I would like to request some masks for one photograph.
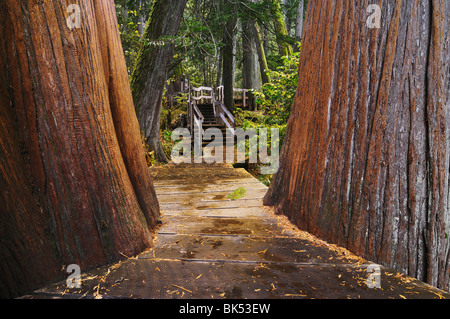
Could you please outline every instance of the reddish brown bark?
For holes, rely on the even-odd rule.
[[[138,123],[136,118],[117,26],[113,1],[25,1],[7,0],[0,3],[0,32],[3,36],[0,46],[0,79],[1,127],[0,131],[1,237],[0,295],[5,296],[16,296],[64,275],[61,271],[62,265],[79,264],[84,269],[136,254],[151,245],[151,230],[156,226],[159,215],[159,208],[142,149]],[[67,11],[67,6],[75,3],[81,7],[81,28],[69,29],[66,20],[72,13]]]
[[[277,211],[288,216],[300,227],[369,259],[395,268],[441,288],[449,289],[450,267],[449,241],[450,217],[449,199],[450,123],[449,86],[449,39],[448,34],[449,4],[446,0],[426,1],[376,1],[382,9],[381,29],[371,29],[366,26],[368,1],[323,1],[309,1],[299,70],[300,74],[299,84],[281,160],[281,167],[265,200],[266,204],[275,206]]]

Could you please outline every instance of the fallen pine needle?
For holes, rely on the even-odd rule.
[[[188,292],[191,293],[192,293],[192,291],[180,286],[174,284],[170,284],[173,286]]]
[[[129,259],[133,258],[126,255],[121,252],[118,253],[120,254],[128,259]]]

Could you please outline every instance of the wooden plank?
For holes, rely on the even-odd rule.
[[[186,193],[182,192],[177,192],[161,194],[157,194],[157,197],[160,204],[175,203],[181,203],[195,201],[199,203],[216,203],[220,205],[222,201],[226,206],[225,202],[233,202],[233,200],[228,199],[228,195],[230,195],[234,190],[220,191],[208,191],[207,187],[206,191],[200,192],[191,191]],[[246,194],[239,200],[260,200],[264,197],[267,192],[267,189],[246,189]]]
[[[265,237],[271,237],[288,236],[292,234],[283,227],[279,225],[277,219],[267,218],[197,218],[189,216],[183,217],[165,216],[164,220],[165,224],[159,229],[158,233],[165,234],[169,233],[180,234],[199,234],[232,235],[241,235]]]
[[[162,214],[163,217],[168,216],[178,216],[185,217],[183,216],[202,217],[229,218],[259,218],[267,216],[267,212],[264,207],[258,206],[256,207],[247,207],[243,208],[239,207],[235,207],[229,208],[223,207],[211,209],[197,210],[163,210]]]
[[[346,256],[324,244],[315,243],[309,240],[295,237],[258,237],[236,236],[181,235],[162,234],[158,236],[155,248],[150,251],[139,256],[139,259],[183,259],[239,261],[254,262],[254,263],[265,262],[279,262],[318,264],[340,264],[350,262]]]
[[[156,180],[181,180],[185,184],[192,184],[196,183],[201,184],[216,184],[221,181],[230,180],[236,180],[242,178],[250,178],[254,177],[250,174],[237,171],[230,173],[225,170],[223,171],[218,170],[217,172],[206,171],[202,172],[197,172],[195,175],[187,170],[180,169],[179,171],[169,171],[165,170],[155,171],[151,171],[152,177]]]
[[[190,183],[183,179],[171,180],[153,180],[157,193],[159,189],[178,189],[176,188],[188,190],[193,187],[200,189],[204,189],[208,184],[212,187],[216,187],[222,185],[225,187],[232,185],[232,188],[239,183],[241,183],[250,187],[253,185],[259,189],[261,184],[264,188],[266,186],[255,179],[250,178],[236,179],[231,178],[229,179],[223,179],[216,182],[212,181],[210,183],[194,184]]]
[[[167,299],[179,298],[186,299],[287,299],[297,298],[304,299],[346,299],[350,298],[359,299],[390,298],[439,299],[440,297],[449,298],[450,294],[442,292],[416,280],[398,274],[389,269],[380,266],[383,289],[368,289],[366,282],[368,277],[367,266],[354,264],[323,264],[262,262],[258,263],[220,260],[207,261],[195,260],[149,259],[139,258],[125,261],[112,267],[108,266],[92,270],[82,276],[82,289],[68,289],[65,280],[36,291],[36,294],[61,298],[73,298],[77,295],[81,298],[94,298],[93,293],[97,291],[102,299],[118,298]],[[173,313],[179,313],[178,307]]]
[[[241,200],[227,201],[204,201],[190,200],[186,202],[180,203],[165,203],[161,202],[160,205],[162,211],[172,211],[195,210],[207,210],[221,208],[235,208],[264,207],[262,201],[263,200],[251,199],[239,199]]]
[[[196,184],[192,185],[181,185],[161,186],[155,182],[155,187],[157,195],[165,195],[188,194],[200,194],[215,193],[219,194],[223,192],[230,193],[238,187],[243,187],[247,190],[260,190],[265,193],[268,189],[268,187],[258,182],[254,182],[250,183],[226,183],[212,184],[206,187],[201,185]]]

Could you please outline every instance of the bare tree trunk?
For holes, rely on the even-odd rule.
[[[219,50],[218,58],[217,56],[218,64],[218,69],[216,79],[216,87],[218,87],[222,85],[222,81],[223,63],[223,50],[221,47]]]
[[[295,33],[295,38],[296,42],[301,42],[303,33],[304,17],[304,0],[299,0],[299,4],[297,10],[296,24]],[[298,52],[299,50],[297,44],[294,48],[294,52]]]
[[[281,165],[264,203],[276,206],[276,211],[287,214],[296,225],[333,243],[346,247],[369,260],[393,267],[443,289],[449,290],[450,270],[449,238],[450,230],[449,171],[450,163],[449,46],[448,28],[450,3],[444,0],[428,1],[382,1],[381,29],[369,28],[366,21],[371,13],[366,13],[368,1],[317,0],[309,2],[303,49],[301,54],[299,85],[282,154]]]
[[[283,14],[284,16],[287,33],[287,35],[291,36],[291,32],[292,22],[291,18],[289,15],[289,8],[291,5],[291,0],[282,0],[283,10]]]
[[[257,48],[260,67],[262,85],[267,83],[270,82],[270,78],[268,72],[267,72],[269,69],[266,56],[266,52],[264,47],[264,43],[259,26],[255,22],[254,26],[254,30],[257,40]]]
[[[278,44],[279,50],[279,55],[284,56],[292,55],[293,50],[290,44],[286,42],[286,38],[288,35],[284,17],[282,11],[281,4],[280,0],[272,0],[272,5],[274,17],[274,21],[273,21],[275,29],[276,35],[276,39]]]
[[[137,27],[140,35],[141,37],[143,36],[145,32],[146,18],[145,10],[143,10],[143,5],[142,0],[140,0],[138,1],[139,5],[139,9],[138,13],[139,15]]]
[[[235,109],[234,108],[234,92],[233,92],[235,81],[235,71],[236,49],[236,38],[238,23],[237,15],[233,15],[227,23],[224,30],[224,34],[223,41],[225,45],[222,49],[223,55],[223,59],[222,63],[223,69],[222,76],[223,74],[224,96],[224,102],[225,106],[231,110]]]
[[[152,244],[151,230],[158,224],[159,207],[144,156],[138,123],[135,115],[114,7],[113,0],[96,1],[88,0],[79,3],[80,27],[69,28],[67,9],[72,1],[25,1],[7,0],[0,3],[0,29],[3,39],[0,43],[0,172],[0,235],[2,242],[0,249],[0,296],[5,297],[16,296],[37,288],[44,284],[67,275],[60,271],[63,265],[78,264],[82,270],[137,254]]]
[[[169,65],[173,57],[174,43],[167,39],[167,37],[174,37],[178,32],[180,24],[187,1],[187,0],[172,1],[160,0],[155,0],[152,6],[152,10],[146,31],[144,35],[140,51],[133,71],[131,84],[133,91],[133,95],[136,111],[141,128],[144,132],[148,142],[150,149],[154,151],[157,159],[161,162],[168,162],[167,158],[161,146],[160,139],[160,118],[162,101]]]
[[[242,38],[243,60],[243,89],[249,89],[259,91],[262,85],[260,76],[261,74],[259,67],[259,60],[258,49],[259,43],[257,37],[255,26],[255,22],[251,19],[242,23]],[[252,108],[254,108],[254,103],[252,94],[250,94],[251,99],[250,103]]]

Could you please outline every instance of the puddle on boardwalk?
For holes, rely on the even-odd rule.
[[[226,200],[228,199],[226,194],[218,194],[220,195],[216,195],[211,199],[214,200]]]
[[[215,240],[211,245],[211,246],[213,250],[218,248],[223,245],[223,241],[219,239],[217,240]]]

